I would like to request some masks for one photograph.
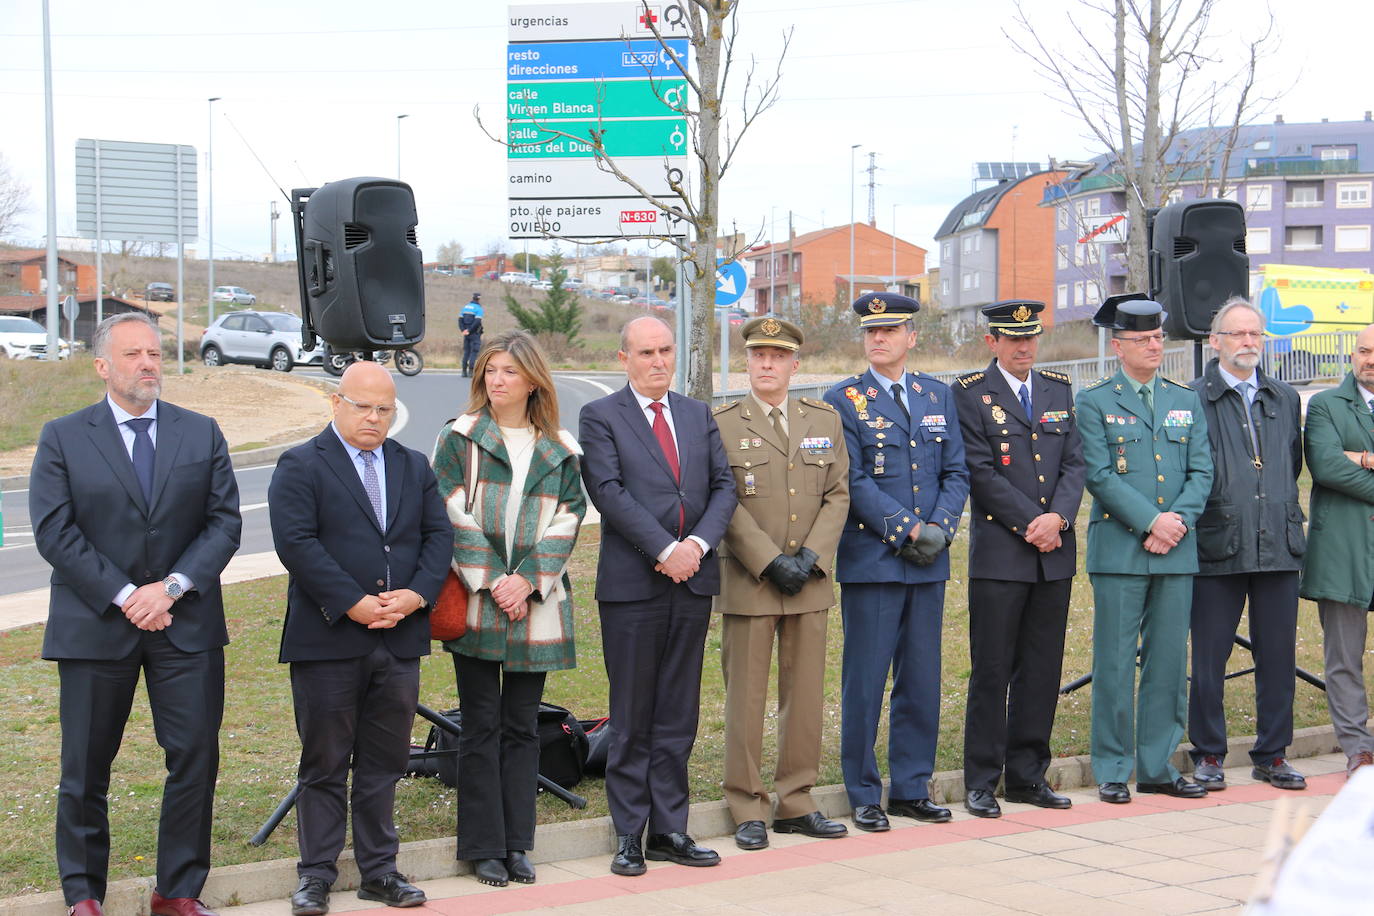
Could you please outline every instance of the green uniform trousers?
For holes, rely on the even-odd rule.
[[[1133,751],[1137,783],[1169,783],[1180,775],[1169,760],[1186,733],[1188,642],[1192,575],[1132,575],[1099,573],[1090,575],[1095,599],[1093,646],[1093,688],[1091,722],[1091,762],[1097,783],[1129,781]],[[1136,646],[1140,647],[1141,669],[1137,700],[1135,677]]]

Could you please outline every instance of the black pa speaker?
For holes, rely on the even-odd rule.
[[[1204,338],[1208,336],[1213,315],[1230,296],[1248,294],[1249,280],[1249,262],[1245,244],[1245,222],[1243,208],[1237,202],[1223,199],[1199,199],[1170,204],[1157,211],[1150,226],[1150,285],[1153,298],[1164,306],[1168,313],[1164,329],[1171,338]]]
[[[408,184],[388,178],[358,177],[328,183],[318,188],[292,190],[292,203],[297,242],[298,276],[302,297],[303,343],[311,349],[319,336],[335,350],[373,350],[411,347],[424,338],[425,324],[422,255],[416,241],[417,216],[413,192]]]

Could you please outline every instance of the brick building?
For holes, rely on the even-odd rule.
[[[789,241],[761,246],[744,254],[741,258],[750,274],[749,288],[754,298],[753,311],[758,314],[770,312],[787,313],[801,303],[826,305],[848,296],[850,277],[850,224],[792,236]],[[854,228],[854,287],[856,295],[862,291],[891,288],[912,296],[918,292],[918,280],[925,272],[926,250],[865,223],[855,223]]]
[[[36,295],[44,291],[42,280],[46,272],[46,251],[41,249],[0,250],[0,295]],[[95,269],[93,265],[81,264],[59,255],[58,264],[60,292],[64,295],[95,296]]]

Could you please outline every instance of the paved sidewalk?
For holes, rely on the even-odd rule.
[[[710,914],[908,913],[915,914],[1052,914],[1056,916],[1123,914],[1240,913],[1261,867],[1267,830],[1277,800],[1284,797],[1318,815],[1344,784],[1344,757],[1336,753],[1297,762],[1310,781],[1306,792],[1282,791],[1251,779],[1249,765],[1227,769],[1228,789],[1197,801],[1137,795],[1129,806],[1098,802],[1095,789],[1070,791],[1075,807],[1059,812],[1003,803],[1004,817],[994,820],[973,819],[958,805],[950,825],[927,825],[896,817],[890,833],[868,834],[852,830],[850,838],[829,841],[770,834],[771,848],[756,852],[740,852],[728,836],[711,841],[724,860],[717,868],[691,868],[655,862],[643,878],[622,878],[608,874],[609,855],[539,865],[537,885],[489,888],[466,876],[420,882],[431,901],[415,915],[474,916],[505,913],[548,913],[605,916],[669,913]],[[397,916],[398,912],[357,899],[353,892],[337,892],[331,898],[332,911]],[[277,901],[219,909],[220,916],[289,916],[289,903]]]

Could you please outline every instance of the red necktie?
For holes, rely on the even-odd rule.
[[[656,400],[649,405],[654,413],[652,428],[662,450],[676,482],[680,482],[680,468],[677,449],[670,429],[663,414],[664,405]],[[685,509],[680,500],[679,511],[679,535],[685,525]]]

